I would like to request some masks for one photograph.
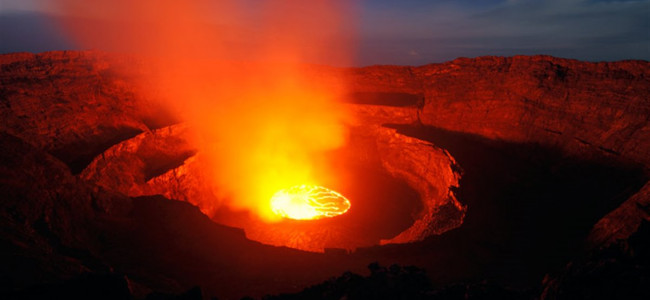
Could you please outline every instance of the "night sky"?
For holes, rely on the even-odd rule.
[[[589,0],[489,0],[478,1],[462,0],[442,0],[438,1],[414,0],[391,1],[385,0],[362,0],[356,13],[359,21],[352,39],[357,43],[355,64],[359,66],[378,64],[415,65],[448,61],[458,57],[472,57],[488,55],[506,56],[543,54],[590,61],[612,61],[628,59],[650,60],[650,0],[636,1]],[[34,52],[83,48],[71,41],[60,29],[55,19],[62,17],[60,12],[51,9],[47,4],[56,0],[0,0],[0,53],[19,52],[23,51]],[[252,9],[257,1],[247,0]]]

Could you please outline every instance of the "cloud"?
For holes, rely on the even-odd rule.
[[[361,43],[363,64],[383,63],[410,64],[420,64],[449,60],[459,56],[544,54],[590,60],[650,59],[649,19],[650,1],[621,1],[551,0],[544,1],[518,0],[493,2],[479,6],[472,5],[466,1],[451,2],[444,1],[428,6],[394,12],[378,10],[366,14],[364,39]],[[411,50],[418,52],[418,57],[406,55],[395,56],[396,52],[406,53]],[[362,51],[375,52],[371,54]]]
[[[482,1],[460,0],[406,0],[402,1],[374,0],[362,2],[359,41],[354,36],[354,30],[350,30],[350,44],[359,44],[357,65],[382,64],[405,64],[416,65],[449,60],[461,56],[471,57],[485,55],[547,54],[557,56],[596,61],[604,60],[639,59],[650,60],[650,0],[488,0]],[[0,34],[4,42],[0,51],[38,51],[59,49],[64,42],[58,39],[55,30],[41,25],[45,22],[32,15],[29,20],[15,17],[17,12],[29,12],[51,16],[61,14],[52,4],[57,0],[3,0],[0,10],[0,20],[3,24]],[[252,19],[259,18],[261,2],[248,0],[246,4]],[[32,33],[26,36],[42,37],[26,41],[23,33],[27,30]],[[412,51],[419,55],[411,55]]]
[[[59,30],[55,20],[47,16],[41,14],[30,12],[13,11],[13,12],[0,14],[0,53],[21,52],[27,51],[32,52],[39,52],[74,48],[74,44]]]

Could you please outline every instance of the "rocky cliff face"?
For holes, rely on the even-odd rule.
[[[392,175],[397,178],[402,178],[417,190],[422,200],[423,208],[418,214],[413,225],[393,238],[382,240],[382,244],[395,243],[405,243],[423,240],[434,234],[440,234],[460,226],[467,208],[457,201],[453,191],[457,188],[460,175],[455,160],[443,149],[437,147],[431,143],[402,135],[393,130],[381,128],[378,135],[377,146],[382,166]]]
[[[0,117],[3,121],[0,125],[2,130],[15,135],[40,149],[47,151],[67,164],[74,173],[78,173],[95,157],[114,144],[157,126],[157,114],[165,112],[157,111],[156,106],[145,105],[148,101],[142,99],[132,82],[141,71],[138,64],[124,58],[117,58],[91,52],[50,52],[38,55],[28,54],[11,54],[2,56],[0,68],[0,95],[3,105]]]
[[[455,131],[477,134],[488,138],[519,142],[531,142],[560,147],[570,153],[620,156],[646,166],[650,165],[650,130],[647,117],[650,113],[650,101],[647,96],[650,91],[649,79],[650,65],[644,61],[625,61],[613,63],[591,63],[545,56],[518,56],[509,58],[495,57],[463,58],[441,64],[435,64],[418,67],[373,67],[349,71],[347,75],[353,80],[355,89],[377,92],[400,92],[424,95],[425,103],[418,115],[422,124]]]
[[[522,143],[533,143],[561,149],[565,154],[597,159],[606,157],[641,166],[646,169],[650,168],[650,93],[650,64],[645,61],[626,61],[611,63],[591,63],[545,56],[517,56],[508,58],[498,57],[460,58],[450,62],[416,67],[375,67],[352,70],[346,73],[352,80],[355,89],[385,94],[399,92],[423,95],[425,104],[421,107],[396,107],[387,112],[385,107],[374,109],[370,107],[359,108],[360,112],[376,122],[403,124],[412,122],[458,132],[470,133],[493,139]],[[650,221],[650,217],[644,209],[647,196],[641,192],[630,201],[600,223],[593,233],[591,241],[612,241],[610,232],[602,228],[606,223],[610,229],[629,227],[636,229],[641,220]],[[630,232],[624,230],[616,234],[620,238],[628,236]],[[630,219],[629,224],[621,219]]]
[[[344,270],[363,267],[364,259],[388,259],[408,253],[417,261],[433,260],[430,246],[440,247],[435,254],[440,257],[455,257],[439,251],[455,239],[435,236],[458,226],[471,210],[456,193],[463,185],[454,151],[472,151],[461,147],[448,151],[434,139],[421,139],[387,127],[435,128],[488,140],[550,148],[569,160],[579,157],[597,161],[604,160],[642,171],[646,179],[650,165],[650,63],[642,61],[591,63],[542,56],[528,57],[459,59],[446,63],[415,67],[381,66],[351,69],[308,67],[316,79],[335,82],[342,77],[350,82],[351,93],[345,104],[357,117],[352,125],[366,154],[358,159],[380,166],[388,174],[402,180],[419,193],[423,204],[410,225],[391,237],[384,237],[383,243],[400,243],[424,240],[424,244],[386,246],[362,250],[353,257],[325,258],[281,248],[267,247],[245,240],[242,233],[201,220],[185,231],[182,224],[198,219],[196,210],[159,198],[130,198],[137,196],[158,194],[196,204],[205,202],[206,189],[197,164],[197,152],[182,139],[185,129],[151,99],[144,98],[137,88],[138,77],[149,72],[136,59],[89,52],[52,52],[40,54],[0,55],[0,143],[2,147],[0,187],[2,194],[2,244],[10,255],[3,255],[3,275],[10,283],[2,292],[70,277],[83,272],[109,272],[113,269],[128,275],[133,290],[149,291],[168,287],[167,291],[178,292],[191,287],[195,279],[238,297],[245,288],[222,281],[232,272],[216,266],[240,269],[238,280],[253,282],[259,294],[298,287]],[[640,191],[635,184],[619,194],[633,196],[620,200],[594,227],[588,241],[596,248],[633,235],[647,221],[648,183]],[[433,267],[447,266],[460,279],[464,269],[476,270],[489,263],[481,260],[486,254],[468,253],[480,261],[463,267],[431,262]],[[200,247],[206,237],[231,242],[238,247],[231,251],[215,242],[209,244],[227,259],[210,258],[210,251]],[[189,267],[174,262],[173,253],[184,253],[183,259],[201,262]],[[316,275],[303,277],[312,267],[324,270],[320,277]],[[134,251],[131,256],[108,246],[112,244]],[[255,268],[257,263],[275,271],[265,273]],[[200,269],[204,276],[182,279]],[[292,257],[299,257],[304,266],[295,265]],[[157,257],[146,256],[154,250],[162,252]],[[175,242],[167,252],[167,238]],[[269,261],[256,253],[278,258]],[[201,207],[206,214],[217,208]],[[168,227],[162,218],[175,221]],[[334,236],[331,231],[324,231],[323,236]],[[273,290],[270,281],[281,288]],[[119,234],[110,233],[117,227]]]

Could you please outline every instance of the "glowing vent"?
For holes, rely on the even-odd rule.
[[[351,205],[349,200],[338,192],[329,189],[321,186],[307,185],[298,185],[285,189],[283,189],[275,193],[271,199],[271,205],[273,212],[283,217],[298,220],[307,220],[338,216],[347,212]]]

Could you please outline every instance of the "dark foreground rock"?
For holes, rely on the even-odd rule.
[[[432,299],[456,299],[460,300],[485,299],[533,299],[531,291],[518,291],[504,288],[498,285],[487,282],[457,284],[445,286],[433,286],[424,269],[413,266],[402,266],[394,264],[389,267],[384,267],[375,262],[368,266],[371,275],[364,276],[348,272],[317,285],[312,286],[298,293],[293,294],[271,295],[262,298],[266,300],[315,299],[327,300],[342,299],[358,300],[365,299]]]
[[[650,223],[644,221],[635,233],[626,240],[620,240],[607,246],[589,252],[587,256],[572,261],[560,272],[547,276],[543,283],[543,291],[539,299],[648,299],[650,295]]]

